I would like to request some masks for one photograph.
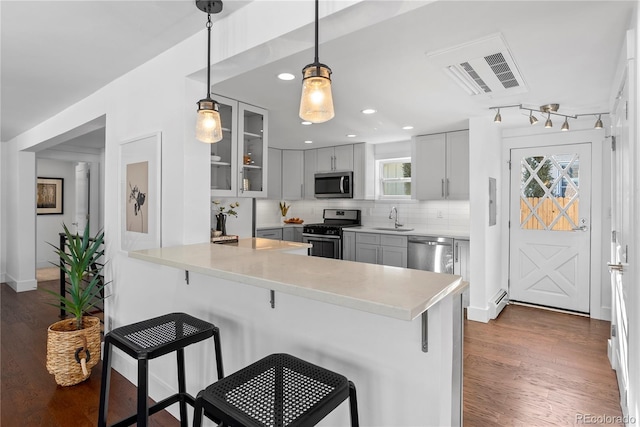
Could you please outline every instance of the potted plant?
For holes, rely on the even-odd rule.
[[[232,215],[237,218],[238,214],[235,209],[240,206],[238,202],[234,202],[230,203],[228,208],[222,204],[221,200],[214,200],[212,203],[215,205],[214,210],[217,211],[216,218],[216,230],[221,232],[221,235],[226,236],[226,221],[227,215]]]
[[[74,234],[63,224],[64,233],[66,237],[66,244],[64,248],[55,248],[55,253],[61,258],[59,266],[69,278],[65,296],[51,290],[44,290],[56,298],[56,303],[50,304],[69,312],[72,317],[54,323],[48,329],[46,366],[49,372],[54,375],[58,385],[68,386],[77,384],[89,378],[91,369],[100,360],[101,336],[100,318],[85,315],[91,308],[104,299],[103,289],[106,285],[100,275],[103,265],[98,262],[104,251],[103,247],[104,233],[100,231],[93,239],[89,235],[89,224],[85,227],[83,235]]]

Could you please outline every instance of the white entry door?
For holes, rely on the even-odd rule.
[[[591,143],[541,147],[511,149],[510,264],[510,300],[587,313],[590,306],[590,261]]]
[[[90,197],[89,193],[90,189],[90,173],[89,164],[81,162],[76,165],[75,170],[76,177],[75,184],[75,220],[74,225],[76,225],[78,233],[82,233],[89,219],[90,210],[89,205]]]
[[[612,324],[611,345],[609,356],[612,366],[616,370],[621,400],[621,405],[624,415],[628,415],[629,351],[629,327],[626,303],[629,299],[630,287],[630,280],[627,255],[629,250],[629,246],[633,247],[632,223],[634,207],[632,203],[633,167],[633,152],[631,146],[626,108],[628,99],[628,87],[626,83],[620,92],[612,116],[612,128],[614,151],[612,157],[612,242],[610,267],[612,292]]]

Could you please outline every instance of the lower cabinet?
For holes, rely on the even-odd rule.
[[[282,240],[286,241],[295,242],[302,242],[302,227],[284,227],[282,230]]]
[[[468,240],[464,240],[454,239],[454,274],[461,276],[464,281],[470,281],[469,273],[470,271],[470,264],[469,260],[470,250],[470,245]]]
[[[348,231],[343,231],[342,246],[343,244],[342,250],[343,260],[356,261],[356,255],[355,257],[356,247],[355,238],[356,232]]]
[[[355,233],[355,261],[368,263],[402,267],[407,267],[407,236],[394,236],[382,234],[362,233]]]
[[[277,240],[283,240],[283,230],[280,226],[279,228],[275,228],[263,229],[256,230],[256,237]]]

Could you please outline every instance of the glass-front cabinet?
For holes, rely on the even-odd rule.
[[[223,139],[217,143],[211,145],[211,195],[218,197],[267,197],[268,114],[266,110],[227,98],[215,95],[211,96],[220,104],[220,113],[223,131]]]

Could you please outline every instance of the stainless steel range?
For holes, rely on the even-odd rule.
[[[357,226],[361,225],[361,211],[354,209],[324,209],[323,214],[323,223],[303,225],[303,242],[314,245],[308,251],[309,256],[317,256],[338,259],[342,259],[342,232],[343,228]]]

